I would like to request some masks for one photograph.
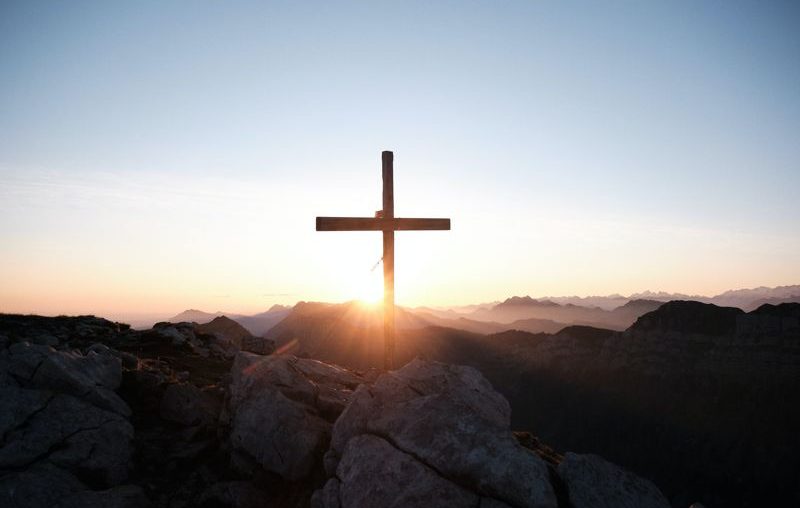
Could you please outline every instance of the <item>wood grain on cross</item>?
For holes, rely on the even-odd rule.
[[[316,217],[316,231],[383,231],[384,302],[383,306],[384,322],[384,369],[391,370],[394,366],[395,339],[394,334],[394,232],[409,230],[450,230],[450,218],[394,218],[393,166],[393,152],[385,150],[382,154],[383,199],[383,210],[376,212],[375,217]]]

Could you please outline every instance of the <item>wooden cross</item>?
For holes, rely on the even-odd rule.
[[[384,303],[383,307],[384,321],[384,369],[391,370],[394,366],[394,352],[395,348],[394,335],[394,232],[404,230],[450,230],[450,218],[394,218],[393,179],[393,151],[382,151],[383,204],[383,210],[376,212],[374,217],[316,217],[316,231],[383,231]]]

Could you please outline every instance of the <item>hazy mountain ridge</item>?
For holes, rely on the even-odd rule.
[[[202,325],[210,322],[216,318],[226,316],[235,321],[246,329],[251,334],[257,336],[261,336],[290,312],[291,307],[280,305],[273,305],[271,308],[264,312],[252,315],[245,315],[233,313],[226,313],[219,311],[211,313],[195,309],[189,309],[163,321],[172,322],[170,323],[193,322]]]
[[[540,300],[526,296],[524,297],[512,297],[491,308],[480,309],[467,316],[471,319],[507,323],[510,328],[527,329],[519,324],[531,319],[548,320],[567,325],[582,325],[606,328],[622,331],[632,324],[639,316],[660,306],[663,302],[652,300],[631,300],[609,311],[599,307],[586,307],[569,303],[561,304],[548,300]]]
[[[570,297],[550,297],[512,296],[501,302],[491,305],[484,304],[467,313],[460,313],[452,311],[431,310],[433,314],[451,319],[465,318],[478,321],[496,322],[509,325],[515,321],[527,319],[546,319],[567,325],[576,324],[609,328],[621,331],[627,328],[641,315],[656,308],[661,303],[677,300],[695,301],[723,306],[738,307],[746,311],[753,310],[765,303],[777,304],[782,303],[800,302],[800,285],[770,287],[730,290],[711,297],[676,293],[646,291],[633,294],[628,297],[616,294],[606,296]]]
[[[226,313],[219,311],[212,313],[207,312],[195,309],[188,309],[176,315],[164,320],[165,321],[174,323],[187,322],[194,322],[200,324],[205,324],[216,318],[227,314]],[[230,314],[231,316],[235,316],[235,314]]]
[[[800,285],[788,285],[772,288],[764,287],[726,291],[713,297],[646,291],[626,297],[618,294],[581,297],[576,296],[535,298],[528,296],[513,296],[503,301],[445,308],[437,307],[398,307],[398,328],[418,328],[431,325],[455,328],[477,333],[488,334],[513,329],[537,333],[541,332],[554,333],[564,327],[572,325],[590,326],[623,331],[635,322],[638,317],[656,308],[665,301],[688,300],[737,307],[749,312],[766,303],[774,304],[800,302]],[[236,321],[254,335],[262,336],[292,312],[293,306],[274,305],[267,311],[253,315],[218,312],[212,313],[191,308],[164,321],[206,323],[217,317],[224,315]]]

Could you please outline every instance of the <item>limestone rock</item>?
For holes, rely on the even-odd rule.
[[[40,365],[47,357],[56,351],[50,346],[31,344],[27,342],[19,342],[11,345],[0,357],[0,370],[7,372],[9,375],[23,382],[29,382]]]
[[[471,508],[477,506],[479,496],[443,477],[433,469],[393,446],[386,440],[372,435],[362,434],[349,441],[337,470],[339,498],[343,507],[366,508],[377,506],[394,506],[401,507],[424,506],[431,508]]]
[[[331,448],[341,458],[336,470],[341,481],[340,492],[348,488],[339,468],[346,464],[349,477],[368,477],[386,466],[379,460],[356,463],[347,455],[358,454],[358,447],[349,443],[363,435],[379,436],[389,445],[445,480],[471,488],[472,506],[478,503],[478,496],[492,498],[514,506],[556,507],[556,502],[546,463],[535,454],[521,446],[510,431],[510,408],[505,399],[493,389],[478,371],[470,367],[456,366],[416,359],[399,370],[384,374],[371,386],[362,384],[355,392],[350,403],[334,426]],[[431,497],[415,501],[407,506],[426,506],[433,501]],[[352,499],[356,506],[361,506],[357,497],[347,498],[342,495],[342,508],[351,506],[344,499]],[[374,441],[357,440],[355,444],[377,446]],[[373,488],[391,489],[391,485],[377,485]]]
[[[233,446],[252,455],[265,469],[292,480],[300,479],[309,473],[318,457],[322,452],[330,431],[330,424],[314,414],[305,406],[289,399],[275,388],[270,387],[254,397],[243,402],[237,409],[233,422],[231,441]]]
[[[62,500],[86,488],[78,479],[68,472],[49,464],[40,464],[19,472],[7,474],[0,476],[0,506],[7,508],[51,508],[55,506]]]
[[[38,392],[21,388],[7,387],[0,391],[0,409],[13,408],[14,414],[12,418],[3,417],[3,424],[8,427],[4,437],[4,444],[0,451],[0,468],[11,469],[21,469],[45,459],[54,464],[68,469],[79,468],[107,485],[117,485],[127,477],[132,450],[133,428],[127,420],[118,414],[98,408],[69,395],[57,394],[45,398]]]
[[[669,508],[669,503],[657,487],[651,482],[608,462],[596,455],[581,455],[568,452],[558,467],[558,474],[565,485],[571,506],[577,508]]]
[[[240,351],[236,357],[232,370],[230,391],[231,443],[234,449],[252,457],[265,469],[292,480],[306,476],[321,458],[330,438],[332,423],[345,407],[354,389],[363,379],[350,371],[316,361],[288,356],[262,356]]]
[[[122,377],[121,360],[110,353],[99,353],[93,350],[86,356],[73,352],[55,351],[48,354],[38,367],[31,381],[30,386],[47,389],[76,396],[83,399],[101,408],[116,412],[125,416],[130,416],[131,412],[129,406],[113,391],[119,387]]]

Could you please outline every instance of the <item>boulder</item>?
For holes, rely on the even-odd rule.
[[[308,474],[323,451],[330,433],[330,424],[315,414],[309,407],[288,398],[276,388],[268,387],[263,392],[240,404],[234,417],[231,438],[232,445],[250,455],[267,470],[278,474],[286,479],[297,480]]]
[[[0,371],[6,372],[9,376],[24,383],[29,382],[40,365],[47,357],[56,351],[50,346],[31,344],[27,342],[19,342],[13,344],[5,351],[0,354]]]
[[[119,484],[127,478],[132,451],[133,426],[119,414],[101,409],[70,395],[56,394],[16,387],[6,387],[0,390],[0,407],[3,411],[4,443],[0,451],[0,468],[20,470],[45,459],[51,463],[69,470],[78,468],[84,476],[91,478],[93,482],[110,486]]]
[[[7,351],[0,354],[0,369],[8,373],[19,385],[73,395],[101,408],[113,411],[124,416],[130,416],[130,408],[114,391],[119,387],[122,377],[121,360],[108,351],[94,350],[85,355],[78,352],[57,351],[48,346],[19,342],[11,346]]]
[[[514,506],[556,507],[556,500],[546,463],[534,453],[521,446],[510,431],[510,409],[506,400],[473,368],[416,359],[401,369],[381,375],[373,385],[361,385],[352,396],[352,400],[334,426],[330,452],[326,458],[326,469],[335,467],[340,493],[353,492],[352,496],[339,495],[343,508],[364,505],[355,493],[363,484],[347,484],[357,478],[370,478],[370,488],[390,492],[395,488],[389,468],[400,468],[410,478],[417,477],[426,481],[446,482],[458,502],[477,504],[480,498],[488,498],[487,503],[498,501]],[[435,490],[429,483],[433,495],[410,499],[402,506],[427,506],[432,503],[451,503],[444,490]],[[393,453],[395,463],[388,463],[375,449]],[[360,436],[372,436],[382,440],[364,439]],[[359,451],[360,446],[367,446],[369,450]]]
[[[84,485],[70,473],[50,464],[39,464],[22,471],[0,476],[0,506],[7,508],[51,508],[57,506],[59,502],[78,492],[87,489]]]
[[[0,388],[0,436],[7,436],[12,431],[24,425],[30,417],[45,408],[52,397],[51,393],[39,390],[23,389],[16,386],[5,386]]]
[[[596,455],[583,455],[567,452],[556,470],[566,489],[570,504],[574,508],[669,508],[670,504],[657,487],[651,482],[608,462]]]
[[[407,453],[403,452],[384,439],[373,435],[363,434],[350,439],[344,451],[343,457],[338,466],[336,478],[329,480],[328,493],[324,502],[336,497],[332,493],[338,490],[338,499],[342,507],[353,507],[368,508],[375,506],[396,506],[400,507],[423,506],[430,508],[472,508],[478,504],[478,495],[442,476],[435,470]]]
[[[244,351],[264,355],[268,355],[273,353],[275,349],[275,345],[274,341],[263,337],[248,336],[250,337],[243,337],[241,343],[241,350]]]
[[[127,420],[116,413],[100,409],[72,396],[60,394],[51,395],[41,406],[43,399],[24,388],[5,388],[0,393],[0,407],[14,407],[18,411],[14,420],[15,425],[6,432],[4,445],[0,450],[0,469],[21,469],[44,459],[54,464],[68,469],[77,468],[97,482],[115,486],[127,478],[132,449],[133,428]]]
[[[130,416],[131,410],[123,400],[114,392],[120,385],[122,376],[121,360],[109,352],[90,351],[86,356],[76,352],[55,351],[48,354],[36,370],[30,381],[30,386],[57,391],[79,397],[101,408],[116,412],[124,416]]]
[[[345,407],[354,389],[363,380],[360,376],[341,368],[313,360],[301,359],[291,356],[262,356],[241,351],[236,356],[232,370],[230,387],[231,443],[234,450],[252,458],[262,467],[287,479],[296,480],[307,476],[320,460],[330,438],[332,423]]]

